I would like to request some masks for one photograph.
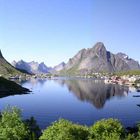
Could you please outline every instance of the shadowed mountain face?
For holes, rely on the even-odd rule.
[[[13,60],[12,65],[17,68],[23,70],[25,70],[29,73],[33,74],[48,73],[53,69],[49,67],[48,67],[43,63],[45,62],[40,63],[40,64],[37,62],[31,61],[33,62],[26,62],[22,60],[18,61],[19,62],[14,61]]]
[[[10,81],[2,77],[0,77],[0,98],[1,98],[13,95],[17,95],[26,94],[30,92],[30,90],[21,86],[18,84],[12,81]]]
[[[106,84],[105,85],[103,81],[85,80],[59,80],[58,83],[62,85],[66,85],[70,92],[74,94],[79,100],[88,102],[92,104],[97,108],[103,108],[103,105],[104,107],[106,101],[109,100],[114,97],[123,97],[127,95],[128,93],[128,88],[126,87],[120,86],[118,85]]]
[[[14,75],[18,74],[22,74],[23,73],[19,71],[15,68],[9,63],[6,61],[6,60],[3,56],[0,50],[0,75],[6,76],[10,74]]]
[[[121,55],[120,54],[120,53],[116,55],[106,50],[106,49],[103,43],[102,42],[98,42],[91,48],[87,49],[83,49],[76,54],[73,58],[69,59],[68,63],[67,63],[62,71],[62,73],[75,74],[79,73],[96,72],[112,72],[121,71],[132,70],[136,70],[140,69],[139,63],[136,61],[135,60],[124,57]]]

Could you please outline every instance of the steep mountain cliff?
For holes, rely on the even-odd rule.
[[[97,42],[92,48],[84,49],[80,50],[73,58],[69,59],[68,63],[66,64],[64,68],[61,72],[61,73],[68,74],[90,73],[93,72],[115,72],[120,71],[135,70],[140,69],[139,63],[136,61],[132,59],[123,57],[120,53],[116,55],[106,50],[106,49],[103,43],[101,42]]]

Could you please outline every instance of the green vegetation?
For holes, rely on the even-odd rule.
[[[125,129],[121,123],[116,119],[108,119],[106,120],[104,119],[97,122],[92,126],[90,127],[79,125],[63,119],[61,119],[56,122],[55,122],[45,130],[44,129],[42,136],[38,139],[41,140],[140,140],[140,125],[139,125],[135,128],[131,128],[131,130],[129,130]]]
[[[59,75],[64,76],[73,76],[81,74],[79,73],[81,72],[77,70],[78,66],[75,66],[67,70],[65,70],[65,69],[60,71]]]
[[[96,122],[90,129],[90,135],[91,133],[90,137],[92,137],[89,139],[93,140],[95,139],[98,140],[119,140],[123,138],[124,138],[125,130],[119,121],[115,119],[111,119],[105,120],[103,118],[103,120]]]
[[[33,118],[32,118],[28,120],[23,121],[22,118],[20,109],[16,108],[18,107],[13,107],[7,106],[5,110],[1,112],[0,121],[0,140],[38,140],[39,135],[40,137],[41,132],[38,125],[36,123]]]
[[[0,75],[6,78],[13,76],[21,75],[24,76],[27,74],[30,74],[25,71],[17,69],[10,64],[3,56],[0,50]]]
[[[114,73],[114,74],[119,76],[128,75],[132,76],[135,75],[140,75],[140,70],[132,70],[128,71],[122,71]]]
[[[72,122],[62,119],[61,119],[58,121],[53,123],[52,126],[49,127],[45,130],[44,131],[41,137],[40,136],[40,140],[88,140],[89,131],[87,127],[86,126],[82,126],[77,124],[73,124]]]
[[[5,110],[1,112],[0,119],[0,140],[140,140],[140,124],[133,128],[125,129],[120,122],[116,119],[105,119],[98,121],[90,127],[85,126],[77,124],[75,124],[67,120],[61,119],[55,122],[50,126],[43,131],[41,135],[41,131],[34,118],[32,116],[30,119],[26,120],[22,120],[21,111],[17,108],[8,106]]]
[[[70,68],[69,69],[65,69],[61,70],[59,74],[63,76],[76,76],[81,74],[79,73],[81,73],[79,69],[78,69],[81,62],[84,58],[79,58],[81,59]],[[71,63],[73,63],[72,60],[71,58]]]
[[[133,85],[135,88],[139,88],[140,86],[140,80],[136,80]]]
[[[136,79],[135,84],[139,84],[140,83],[140,79],[138,80],[137,81]]]
[[[0,139],[3,140],[22,140],[27,139],[29,135],[29,131],[28,129],[21,119],[21,114],[20,110],[14,107],[10,108],[12,107],[8,107],[1,113],[0,126]]]
[[[21,75],[23,74],[23,73],[14,68],[14,67],[3,58],[0,58],[0,75],[1,75],[5,77],[7,77],[9,75],[18,75],[16,74]]]

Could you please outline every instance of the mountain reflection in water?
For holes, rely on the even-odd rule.
[[[57,77],[53,79],[34,79],[18,81],[22,86],[27,88],[32,91],[30,94],[9,96],[5,98],[1,97],[6,97],[1,94],[0,103],[0,110],[3,110],[7,104],[21,108],[23,111],[23,118],[26,119],[34,116],[38,123],[41,128],[43,129],[50,125],[53,122],[59,119],[59,118],[63,118],[71,121],[77,123],[90,126],[96,121],[101,120],[99,119],[114,118],[118,119],[126,126],[131,126],[138,122],[140,117],[140,107],[139,109],[140,104],[139,95],[140,95],[134,87],[128,87],[110,84],[104,84],[104,81],[100,80],[90,79]]]
[[[114,97],[124,97],[128,95],[128,91],[129,91],[128,87],[118,85],[114,84],[106,84],[101,80],[81,80],[75,79],[77,80],[72,79],[70,80],[56,80],[56,82],[63,86],[66,85],[69,91],[75,95],[79,100],[88,102],[94,105],[95,107],[99,109],[104,107],[106,101]]]

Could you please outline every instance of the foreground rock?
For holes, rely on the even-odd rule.
[[[25,94],[30,92],[30,90],[21,86],[16,83],[12,81],[10,81],[2,77],[0,77],[0,98],[11,95],[20,94]]]

